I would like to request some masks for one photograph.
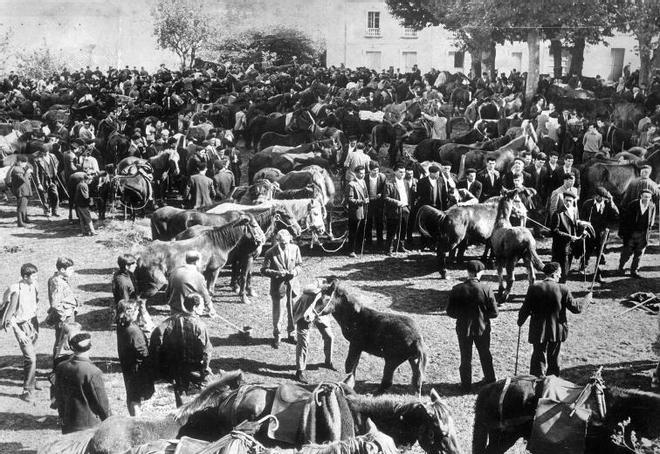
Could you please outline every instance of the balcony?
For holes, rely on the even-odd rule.
[[[365,35],[366,37],[375,38],[380,38],[381,36],[381,29],[379,28],[367,28],[366,31]]]
[[[417,39],[418,35],[417,30],[410,28],[404,28],[403,35],[402,33],[402,38],[407,39]]]

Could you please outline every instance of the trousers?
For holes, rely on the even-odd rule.
[[[282,316],[281,303],[282,297],[278,294],[271,294],[272,304],[273,335],[274,338],[279,339],[281,331],[281,322]],[[295,332],[295,329],[292,314],[292,304],[290,292],[287,292],[286,299],[287,329],[288,334],[291,335]]]
[[[310,323],[301,319],[296,325],[297,331],[296,356],[296,366],[297,370],[301,371],[306,369],[309,345],[310,329]],[[320,333],[323,340],[324,348],[324,358],[326,363],[332,363],[332,357],[334,337],[330,326],[322,317],[313,322],[313,323]]]
[[[470,387],[472,379],[472,349],[473,343],[478,353],[485,381],[488,382],[495,382],[495,376],[492,357],[490,350],[490,331],[489,331],[480,336],[469,337],[467,336],[458,336],[458,341],[461,360],[460,361],[459,371],[461,380],[462,387]]]
[[[24,369],[23,378],[24,378],[23,387],[25,391],[30,391],[34,390],[36,381],[36,352],[35,347],[38,337],[38,332],[39,330],[37,317],[33,317],[31,320],[19,323],[18,328],[14,328],[15,334],[21,351],[23,355],[23,365]],[[17,329],[21,331],[27,338],[27,342],[20,339],[18,334]]]
[[[358,220],[349,218],[348,221],[348,241],[347,246],[349,252],[354,252],[358,254],[362,251],[363,239],[365,234],[364,230],[365,226],[365,219]]]
[[[533,344],[533,350],[530,363],[530,374],[540,377],[547,375],[552,375],[559,376],[560,370],[558,362],[561,346],[561,342],[546,341],[546,342]]]
[[[631,272],[636,272],[639,267],[639,263],[647,245],[647,232],[636,231],[624,239],[623,246],[620,258],[619,267],[623,268],[632,255]]]

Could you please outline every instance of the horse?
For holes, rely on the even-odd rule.
[[[412,384],[418,396],[421,396],[422,387],[427,361],[427,349],[421,333],[415,322],[408,316],[377,311],[368,307],[359,301],[357,296],[340,284],[338,278],[328,278],[325,292],[331,296],[327,302],[322,297],[316,301],[313,311],[319,316],[332,314],[339,325],[343,335],[349,342],[349,349],[344,369],[354,380],[362,351],[385,359],[384,374],[376,394],[382,394],[392,385],[394,372],[404,361],[408,361],[412,370]]]
[[[513,446],[520,437],[530,439],[535,413],[544,389],[545,378],[524,375],[512,377],[489,384],[480,390],[476,400],[472,450],[473,454],[504,453]],[[626,429],[625,439],[629,440],[630,430],[635,430],[639,435],[652,439],[660,436],[660,398],[657,394],[608,386],[602,388],[605,406],[602,410],[603,414],[593,413],[587,425],[585,453],[596,454],[634,452],[612,444],[610,437],[621,421],[630,418],[630,422]]]
[[[95,143],[95,147],[102,152],[103,164],[114,163],[116,166],[121,160],[129,155],[128,151],[130,147],[130,139],[124,135],[119,133],[117,129],[117,125],[107,118],[99,122]]]
[[[248,239],[242,239],[230,253],[227,262],[232,268],[230,285],[231,289],[239,295],[243,304],[250,304],[249,297],[255,296],[252,289],[252,269],[253,261],[261,254],[261,246]],[[296,238],[301,235],[302,230],[295,218],[285,210],[265,209],[261,212],[251,213],[263,231],[267,242],[281,229],[286,229]],[[177,241],[191,239],[216,226],[224,225],[220,222],[230,222],[244,214],[243,212],[229,212],[219,215],[212,215],[190,211],[184,211],[179,217],[188,216],[189,222],[202,221],[195,225],[188,224],[188,228],[173,237]]]
[[[153,180],[157,199],[163,199],[167,190],[170,177],[175,177],[179,175],[181,171],[180,166],[180,155],[175,149],[166,149],[154,156],[144,159],[136,157],[127,157],[121,160],[117,166],[117,174],[125,174],[125,170],[132,166],[142,166],[148,163],[153,173]]]
[[[248,182],[251,184],[254,180],[254,176],[256,172],[264,168],[271,167],[275,168],[286,174],[292,171],[308,165],[318,165],[324,168],[328,168],[330,164],[327,154],[320,152],[312,151],[305,153],[299,153],[295,154],[268,152],[262,151],[255,154],[250,160],[248,164]]]
[[[450,409],[440,398],[436,391],[432,389],[430,393],[430,403],[411,397],[385,394],[376,397],[357,394],[347,383],[339,383],[352,417],[357,432],[364,432],[364,422],[371,420],[386,434],[392,438],[397,447],[404,448],[411,447],[417,442],[427,454],[460,454],[455,425]],[[185,405],[179,410],[188,414],[194,414],[179,434],[204,439],[211,439],[217,432],[217,427],[230,426],[240,420],[254,421],[263,418],[269,414],[276,396],[277,385],[265,385],[255,384],[241,387],[235,391],[214,393],[211,386],[203,393],[207,399],[206,403],[202,398],[195,399],[195,405]],[[206,411],[198,411],[199,407],[205,407]]]
[[[269,181],[274,182],[278,181],[284,174],[281,170],[272,167],[268,167],[260,170],[256,172],[253,176],[253,181],[257,181],[261,179],[265,179]]]
[[[295,147],[312,141],[312,132],[308,130],[287,134],[280,134],[273,132],[265,132],[261,137],[256,149],[260,151],[268,147],[277,145],[284,146],[290,146]]]
[[[543,269],[543,263],[536,251],[536,242],[530,230],[523,226],[513,227],[509,219],[513,212],[521,219],[526,219],[526,210],[521,201],[517,189],[505,192],[498,202],[496,219],[490,239],[490,243],[494,254],[497,268],[499,285],[498,292],[498,302],[502,304],[508,300],[513,283],[515,279],[514,268],[519,259],[523,259],[528,271],[528,280],[530,285],[534,283],[535,277],[535,268],[540,271]],[[507,285],[505,291],[503,280],[503,271],[506,267],[507,277]]]
[[[205,213],[212,214],[221,214],[230,211],[242,211],[246,213],[251,213],[260,211],[266,208],[278,209],[282,209],[292,214],[296,221],[300,223],[304,231],[310,230],[314,234],[322,235],[325,231],[325,219],[327,216],[325,205],[317,198],[310,198],[306,199],[273,200],[256,205],[243,205],[229,202],[216,205],[208,209]]]
[[[105,219],[106,206],[108,201],[114,202],[113,197],[113,185],[112,181],[106,182],[102,182],[100,173],[93,176],[91,180],[88,184],[89,192],[89,196],[97,201],[97,207],[99,219]],[[75,211],[74,196],[77,185],[82,182],[86,172],[79,171],[70,175],[66,185],[66,190],[69,200],[69,220],[73,220],[73,212]]]
[[[251,214],[243,214],[236,220],[228,224],[208,230],[191,239],[173,242],[154,241],[140,253],[135,274],[138,293],[146,297],[150,297],[157,293],[167,282],[167,277],[175,268],[184,264],[186,252],[193,249],[198,251],[201,257],[197,266],[204,276],[208,286],[209,294],[213,294],[216,281],[220,270],[227,262],[231,250],[235,248],[241,240],[245,238],[258,245],[263,245],[265,241],[265,234]]]
[[[464,111],[466,107],[470,104],[472,96],[470,91],[465,88],[459,86],[454,89],[451,93],[449,99],[453,109],[453,114],[461,114],[461,111]]]
[[[153,201],[153,197],[152,174],[139,169],[135,174],[127,175],[116,175],[112,178],[110,191],[112,199],[113,205],[117,197],[125,212],[130,211],[133,222],[136,216],[136,212],[143,210]]]
[[[280,200],[310,198],[322,198],[324,194],[323,190],[317,183],[311,183],[300,189],[292,189],[282,190],[277,183],[271,183],[266,180],[257,180],[252,186],[236,187],[232,194],[232,201],[242,204],[258,204],[270,200]],[[270,183],[269,187],[264,183]]]
[[[259,115],[252,119],[249,123],[246,130],[246,146],[255,147],[259,142],[264,132],[273,132],[284,135],[290,132],[296,132],[310,130],[315,123],[313,116],[308,110],[298,110],[275,118],[270,118],[264,115]]]
[[[397,123],[393,125],[387,121],[374,126],[371,133],[371,142],[373,147],[377,154],[380,153],[380,149],[384,143],[389,143],[388,151],[390,166],[394,166],[401,151],[403,143],[403,137],[406,135],[407,131],[403,125]]]
[[[111,416],[93,428],[62,435],[55,441],[40,448],[38,452],[42,454],[57,454],[61,453],[82,454],[100,454],[124,452],[132,448],[157,439],[176,439],[181,429],[196,412],[202,411],[209,402],[208,397],[202,392],[188,403],[188,408],[194,408],[194,411],[178,410],[160,418],[131,417],[116,415]],[[210,386],[217,395],[226,395],[238,388],[243,379],[241,370],[228,372]],[[232,430],[232,425],[223,426],[219,424],[214,427],[214,439],[219,438]]]

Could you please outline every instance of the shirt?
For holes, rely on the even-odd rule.
[[[48,281],[48,292],[50,306],[56,310],[62,319],[73,316],[77,305],[77,301],[66,276],[62,275],[60,272],[56,272]]]
[[[640,201],[640,212],[643,216],[648,209],[649,205],[644,206],[641,200]]]
[[[18,305],[14,317],[16,322],[20,323],[28,321],[37,316],[37,308],[38,298],[36,289],[34,285],[29,285],[23,282],[18,282],[20,283],[14,284],[10,287],[10,295],[14,293],[18,293]]]
[[[373,199],[377,198],[377,188],[378,176],[374,177],[369,176],[369,190],[370,198]],[[371,194],[375,194],[372,197]]]
[[[407,206],[409,204],[408,197],[408,193],[407,188],[403,179],[395,179],[395,183],[398,191],[400,195],[400,201],[404,203],[403,204]]]

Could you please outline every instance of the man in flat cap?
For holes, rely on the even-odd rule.
[[[73,352],[72,357],[58,364],[55,370],[54,389],[54,396],[59,416],[62,422],[62,433],[65,434],[94,427],[111,415],[111,411],[104,384],[102,371],[91,362],[89,354],[92,345],[90,332],[81,332],[69,339],[69,345]]]
[[[571,267],[573,251],[573,243],[583,238],[578,235],[578,222],[577,211],[575,207],[576,199],[575,195],[568,191],[563,194],[563,206],[552,215],[549,228],[551,229],[553,239],[551,251],[552,260],[560,264],[561,270],[561,278],[559,282],[564,283],[566,279]]]
[[[529,331],[528,342],[533,345],[533,351],[530,363],[530,374],[540,377],[546,375],[560,376],[559,358],[561,343],[567,339],[568,329],[566,314],[567,310],[576,314],[582,312],[582,304],[574,299],[567,285],[558,283],[562,272],[560,264],[556,262],[550,262],[543,268],[546,278],[542,281],[537,281],[529,286],[525,300],[518,314],[518,326],[522,327],[528,317],[531,317]]]
[[[619,216],[619,211],[616,205],[612,199],[612,195],[603,187],[597,187],[594,196],[586,200],[582,207],[581,214],[581,218],[591,223],[595,233],[595,238],[587,238],[585,254],[582,266],[587,267],[591,256],[600,254],[599,253],[602,246],[604,250],[605,233],[607,226]],[[603,283],[600,266],[599,263],[595,272],[595,282]],[[603,254],[600,264],[605,264],[605,258]]]
[[[417,188],[417,206],[429,205],[439,210],[446,210],[448,207],[448,194],[445,188],[444,181],[440,179],[440,168],[436,165],[431,165],[429,168],[429,175],[422,178],[418,181]]]
[[[634,200],[622,208],[621,224],[619,232],[619,236],[623,239],[623,247],[620,258],[618,270],[622,275],[626,264],[632,255],[631,272],[631,277],[638,279],[642,277],[638,272],[639,264],[648,242],[656,214],[655,205],[652,200],[652,192],[648,187],[641,190],[639,199]]]
[[[179,312],[186,312],[183,302],[187,296],[193,293],[199,294],[204,301],[206,314],[212,317],[216,315],[210,294],[208,290],[206,281],[198,267],[198,263],[200,259],[200,253],[196,250],[188,250],[185,257],[186,264],[176,268],[170,277],[167,288],[168,302],[170,309],[173,314]]]
[[[457,184],[457,188],[461,189],[465,189],[469,192],[478,200],[480,199],[482,191],[482,182],[477,181],[476,177],[477,173],[475,168],[468,168],[466,171],[466,179],[462,180]]]
[[[449,303],[446,310],[448,316],[456,319],[456,330],[461,358],[459,370],[461,379],[461,390],[468,393],[471,389],[472,373],[472,343],[476,346],[480,359],[484,376],[483,383],[490,383],[496,381],[490,349],[490,319],[498,316],[496,300],[490,287],[480,282],[481,277],[485,268],[481,261],[475,260],[467,262],[468,280],[453,287],[449,297]]]
[[[631,202],[640,198],[642,190],[647,189],[651,191],[653,201],[657,202],[660,195],[660,190],[657,184],[650,178],[652,171],[652,167],[647,164],[640,166],[640,175],[631,182],[623,195],[620,206],[625,207]]]

